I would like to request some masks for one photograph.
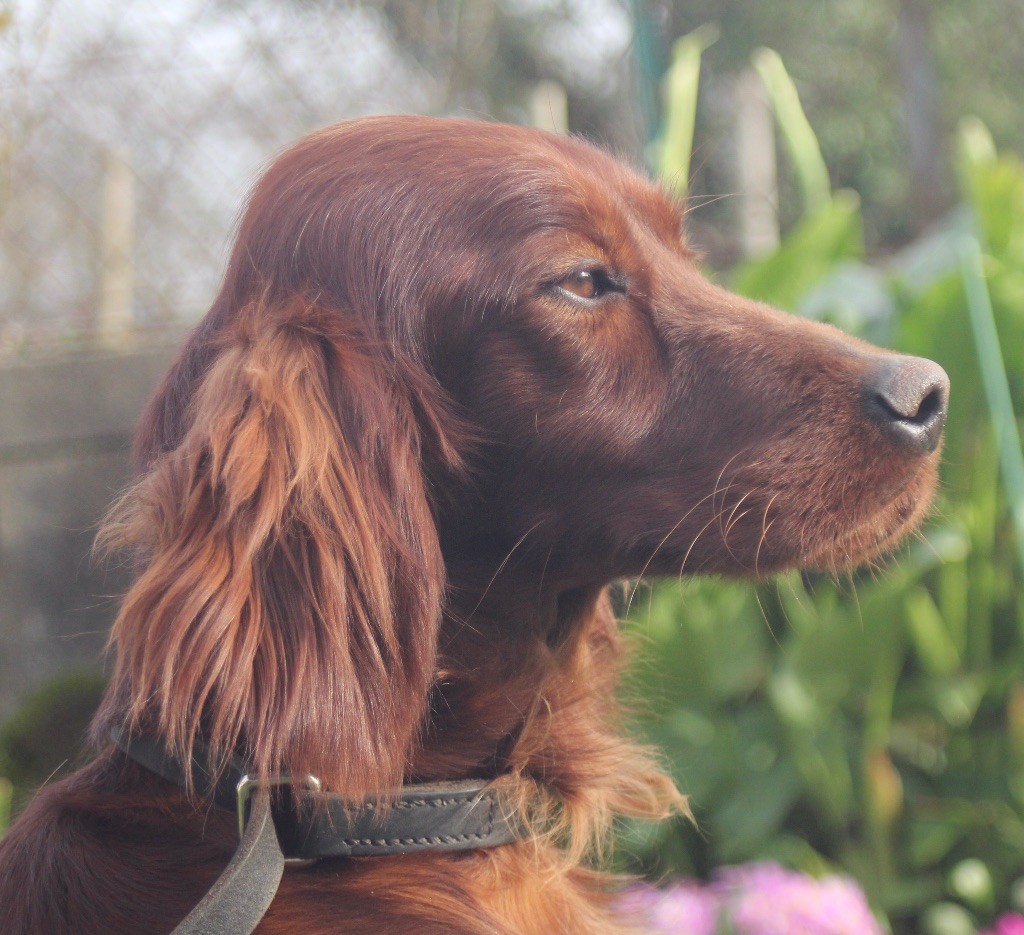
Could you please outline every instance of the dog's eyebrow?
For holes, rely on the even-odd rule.
[[[631,199],[642,209],[637,212],[640,222],[659,237],[676,245],[686,256],[691,257],[697,255],[689,243],[686,231],[686,219],[689,209],[684,199],[676,197],[659,187],[647,185],[630,193]]]
[[[643,183],[635,183],[628,188],[627,199],[635,214],[647,228],[660,238],[680,244],[684,249],[688,249],[686,234],[686,219],[687,209],[685,200],[675,197],[664,188],[649,182]]]

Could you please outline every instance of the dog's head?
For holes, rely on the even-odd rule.
[[[259,183],[246,211],[221,293],[151,405],[137,436],[142,479],[127,501],[120,530],[145,547],[145,566],[114,631],[120,654],[114,693],[132,720],[153,722],[178,747],[200,730],[226,746],[244,743],[261,769],[318,765],[342,790],[395,784],[423,718],[446,574],[493,572],[512,548],[552,586],[596,585],[624,575],[694,571],[758,574],[796,566],[841,569],[887,549],[919,521],[932,495],[948,386],[938,365],[881,351],[838,332],[730,294],[704,279],[684,235],[681,209],[647,180],[587,144],[527,129],[405,116],[357,121],[316,133],[283,155]]]

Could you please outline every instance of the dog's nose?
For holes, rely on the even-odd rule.
[[[946,420],[949,388],[948,376],[940,365],[926,359],[904,356],[898,356],[885,359],[874,371],[865,386],[865,409],[870,419],[878,425],[889,439],[909,454],[924,454],[933,452],[939,443]]]

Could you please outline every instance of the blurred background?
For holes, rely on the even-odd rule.
[[[1024,907],[1024,476],[1017,417],[1024,409],[1024,127],[1018,95],[1024,76],[1024,0],[363,0],[136,0],[17,0],[0,5],[0,777],[0,827],[36,785],[77,762],[83,729],[103,683],[102,649],[126,572],[92,563],[88,551],[101,513],[127,479],[131,425],[184,333],[203,314],[215,291],[237,213],[255,176],[283,146],[318,126],[362,114],[412,111],[528,123],[592,138],[658,177],[691,205],[691,232],[711,275],[732,288],[943,364],[954,382],[940,506],[923,535],[887,564],[838,582],[795,576],[757,587],[704,580],[636,587],[627,622],[639,660],[631,677],[638,731],[660,744],[699,822],[623,827],[618,861],[651,879],[711,877],[723,865],[769,860],[813,876],[846,872],[864,889],[883,930],[958,935],[1000,926]]]

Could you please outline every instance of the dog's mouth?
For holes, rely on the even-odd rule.
[[[937,453],[906,478],[866,477],[860,490],[871,492],[863,508],[852,515],[848,502],[857,498],[840,493],[809,502],[802,485],[760,492],[760,498],[768,506],[753,505],[744,516],[740,504],[749,503],[748,497],[737,493],[736,505],[718,511],[727,517],[720,535],[702,541],[706,548],[682,566],[687,571],[760,578],[794,569],[841,574],[890,554],[920,524],[931,506],[937,482]],[[886,496],[885,485],[892,485]]]
[[[800,558],[797,564],[802,569],[832,573],[841,573],[877,559],[893,551],[923,519],[931,504],[934,482],[931,477],[919,477],[914,484],[884,505],[866,519],[845,530],[840,530],[831,540],[819,545]]]
[[[648,551],[643,570],[672,574],[719,574],[760,579],[793,569],[839,574],[881,558],[892,551],[923,521],[930,507],[937,482],[936,457],[932,458],[886,497],[879,496],[881,482],[872,483],[876,503],[851,518],[842,502],[807,504],[803,491],[786,488],[788,503],[770,489],[759,494],[766,506],[755,504],[744,512],[743,505],[754,499],[740,494],[730,505],[713,510],[693,523],[698,531],[671,541],[667,535],[655,552],[659,557],[654,561]],[[705,535],[715,529],[718,535]]]

